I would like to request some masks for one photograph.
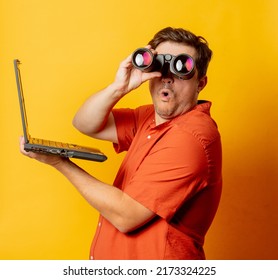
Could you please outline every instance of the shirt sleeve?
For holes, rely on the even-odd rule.
[[[155,146],[140,165],[129,183],[124,190],[127,194],[137,201],[163,218],[169,221],[180,207],[189,199],[194,196],[197,192],[206,187],[207,183],[208,166],[206,154],[202,145],[191,133],[177,130],[164,136],[162,140],[157,142]]]
[[[114,118],[117,130],[118,144],[113,144],[115,151],[118,153],[128,150],[136,133],[136,120],[134,112],[134,110],[130,109],[126,108],[128,109],[113,109],[112,113],[113,113]]]
[[[117,131],[118,144],[113,144],[115,151],[118,153],[128,150],[133,140],[138,128],[138,125],[144,121],[144,120],[149,118],[149,116],[153,114],[153,105],[145,105],[134,109],[125,108],[117,109],[113,109],[112,111],[114,118]]]

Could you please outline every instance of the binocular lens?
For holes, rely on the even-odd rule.
[[[177,72],[183,75],[185,75],[189,73],[193,70],[194,66],[194,62],[192,58],[186,55],[178,55],[174,61],[174,67]]]
[[[143,69],[149,67],[152,63],[153,59],[153,55],[152,54],[149,50],[145,49],[139,49],[138,51],[134,53],[133,58],[133,64],[137,67]]]

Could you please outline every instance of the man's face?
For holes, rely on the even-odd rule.
[[[198,94],[206,84],[207,79],[204,77],[199,80],[197,70],[191,79],[187,80],[182,80],[175,76],[169,71],[169,72],[161,77],[150,80],[149,87],[156,113],[156,123],[157,125],[183,114],[188,111],[197,104]],[[176,56],[183,53],[189,54],[194,60],[196,57],[196,50],[192,47],[177,43],[171,42],[163,42],[157,46],[156,50],[158,54],[170,54]]]

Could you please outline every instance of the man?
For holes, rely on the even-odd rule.
[[[120,64],[114,82],[99,92],[89,97],[81,107],[74,118],[73,123],[76,128],[86,135],[99,139],[111,141],[117,152],[128,151],[112,186],[100,181],[80,168],[69,160],[58,157],[25,152],[22,147],[23,140],[21,140],[21,152],[30,157],[51,165],[64,174],[90,204],[101,213],[99,223],[90,252],[90,259],[205,259],[203,248],[205,234],[210,226],[218,207],[221,193],[221,145],[219,131],[209,112],[211,103],[207,101],[198,101],[198,95],[207,83],[206,71],[212,54],[205,39],[188,31],[169,27],[158,32],[146,47],[154,57],[168,57],[169,61],[155,71],[146,72],[133,66],[131,54]],[[145,105],[134,110],[128,109],[114,109],[115,104],[128,93],[137,88],[145,81],[149,81],[149,87],[154,105]],[[195,67],[192,76],[180,75],[170,68],[170,61],[182,54],[191,57]]]

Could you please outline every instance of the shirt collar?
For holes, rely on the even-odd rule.
[[[188,111],[184,114],[176,117],[170,120],[158,125],[155,124],[155,120],[154,117],[155,111],[154,113],[150,123],[149,126],[152,129],[159,130],[164,128],[170,125],[177,120],[183,117],[189,113],[193,111],[197,111],[202,112],[210,116],[210,109],[212,104],[210,101],[204,100],[198,100],[197,105],[193,107],[190,111]]]

